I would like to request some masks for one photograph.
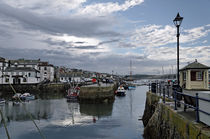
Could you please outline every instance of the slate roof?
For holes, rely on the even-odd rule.
[[[29,67],[8,67],[3,71],[8,72],[21,72],[28,71],[39,72],[39,71],[33,68]]]
[[[179,70],[181,71],[191,69],[210,69],[210,67],[209,67],[198,62],[197,61],[196,59],[195,61],[189,64],[181,69]]]
[[[1,57],[0,58],[0,62],[4,62],[5,60],[5,58]]]
[[[23,59],[20,59],[16,60],[10,60],[11,64],[18,63],[19,65],[22,64],[20,65],[24,64],[23,65],[27,64],[36,65],[40,62],[40,59],[36,60],[29,60]]]

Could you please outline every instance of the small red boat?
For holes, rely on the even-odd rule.
[[[67,99],[67,101],[77,101],[78,100],[80,88],[78,87],[75,88],[71,89],[73,88],[68,89],[67,93],[68,93],[66,97]]]

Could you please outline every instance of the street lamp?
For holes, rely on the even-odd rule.
[[[180,33],[179,32],[179,28],[182,22],[183,18],[183,17],[180,16],[179,13],[178,13],[174,20],[173,19],[174,24],[177,28],[177,77],[178,87],[180,83],[179,80],[179,39]]]

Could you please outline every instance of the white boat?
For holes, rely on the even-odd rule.
[[[125,96],[126,95],[126,91],[123,86],[122,86],[118,87],[118,89],[116,91],[116,95],[121,96]]]
[[[22,94],[20,93],[16,93],[12,98],[12,99],[16,99],[20,98]]]
[[[0,98],[0,104],[4,104],[6,101],[5,100]]]
[[[35,98],[35,96],[29,93],[25,93],[23,94],[19,97],[23,100],[34,100]]]

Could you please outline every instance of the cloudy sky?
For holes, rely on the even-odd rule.
[[[210,15],[209,0],[204,0],[200,1],[194,0],[118,0],[26,0],[0,0],[0,56],[9,59],[25,58],[26,59],[36,59],[40,58],[44,61],[49,61],[51,64],[73,68],[78,68],[86,70],[111,73],[112,72],[120,74],[129,74],[130,66],[130,61],[132,61],[132,70],[134,74],[154,74],[169,73],[175,72],[176,66],[176,28],[172,22],[178,12],[184,17],[180,31],[180,68],[189,62],[193,62],[196,58],[200,62],[210,66],[210,32]]]

